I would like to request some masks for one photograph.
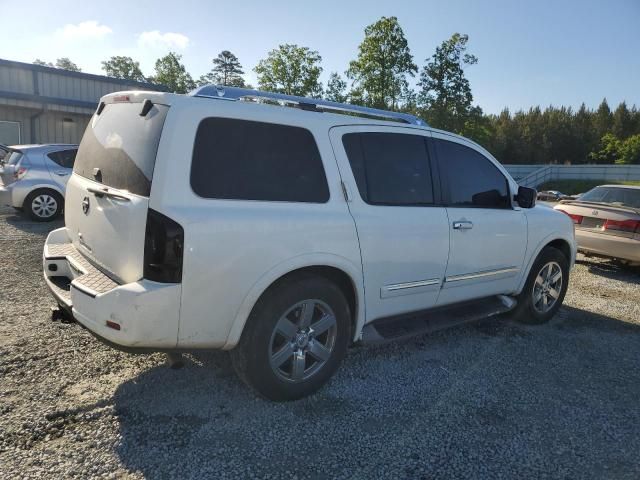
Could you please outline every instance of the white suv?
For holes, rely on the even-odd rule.
[[[525,322],[541,323],[552,317],[563,301],[576,249],[573,226],[567,215],[535,204],[535,190],[520,187],[487,151],[460,136],[432,129],[413,116],[317,100],[207,85],[186,96],[165,93],[123,92],[104,96],[83,137],[67,190],[65,209],[66,227],[50,232],[44,248],[44,276],[58,303],[101,340],[129,350],[178,352],[199,349],[229,349],[240,377],[265,397],[276,400],[300,398],[318,389],[336,370],[351,342],[377,342],[412,335],[509,311]]]

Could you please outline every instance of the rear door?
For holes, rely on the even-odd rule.
[[[157,150],[168,107],[164,105],[156,104],[142,116],[142,104],[130,102],[128,96],[109,98],[112,103],[106,103],[94,116],[87,127],[78,151],[72,176],[67,185],[65,208],[65,223],[74,246],[118,280],[125,283],[142,279],[145,230],[150,191]]]
[[[76,148],[67,148],[67,149],[50,152],[45,155],[45,162],[53,181],[64,191],[67,183],[72,173],[74,164],[78,149]]]
[[[445,208],[438,204],[438,191],[426,143],[428,132],[415,129],[382,127],[333,127],[330,134],[343,183],[349,198],[349,209],[355,222],[360,244],[364,278],[367,321],[431,307],[436,303],[444,275],[449,249],[449,229]]]
[[[442,180],[444,201],[447,206],[451,246],[445,281],[437,304],[444,305],[513,291],[522,266],[527,245],[527,226],[525,214],[519,207],[514,208],[508,179],[491,159],[472,144],[456,137],[434,133],[433,140]]]

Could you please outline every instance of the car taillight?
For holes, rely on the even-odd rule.
[[[571,218],[574,224],[581,224],[583,220],[583,216],[569,213],[564,210],[558,208],[557,210],[563,213],[564,213]]]
[[[636,220],[620,220],[622,221],[608,219],[610,220],[606,220],[603,226],[603,230],[610,230],[626,232],[632,233],[636,232],[640,232],[640,221]]]
[[[148,209],[145,238],[143,275],[145,279],[165,283],[181,283],[183,255],[184,233],[183,228],[176,222],[154,210]]]
[[[26,174],[28,170],[26,167],[20,167],[14,172],[14,176],[15,180],[18,180],[24,177]]]

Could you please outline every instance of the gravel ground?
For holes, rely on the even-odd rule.
[[[258,399],[235,377],[225,352],[187,356],[184,370],[170,370],[162,355],[134,356],[108,349],[76,325],[50,321],[52,301],[41,277],[41,251],[46,232],[57,225],[36,225],[6,209],[0,209],[0,478],[289,478],[640,478],[640,405],[640,274],[605,262],[579,263],[573,271],[565,306],[548,325],[530,328],[502,320],[484,321],[397,344],[353,348],[334,380],[316,396],[293,403],[275,404]]]

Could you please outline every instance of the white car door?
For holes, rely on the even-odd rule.
[[[432,161],[428,154],[427,144],[428,132],[415,129],[397,127],[352,126],[331,128],[330,135],[351,213],[356,225],[361,252],[365,290],[366,322],[407,312],[426,309],[436,304],[444,276],[449,247],[449,227],[445,208],[437,204],[439,188],[432,179]]]
[[[513,186],[496,162],[475,145],[460,138],[434,132],[432,136],[442,182],[443,198],[447,208],[451,238],[451,244],[445,280],[438,304],[443,305],[499,294],[510,293],[516,288],[520,277],[527,243],[527,224],[525,215],[513,201]]]

